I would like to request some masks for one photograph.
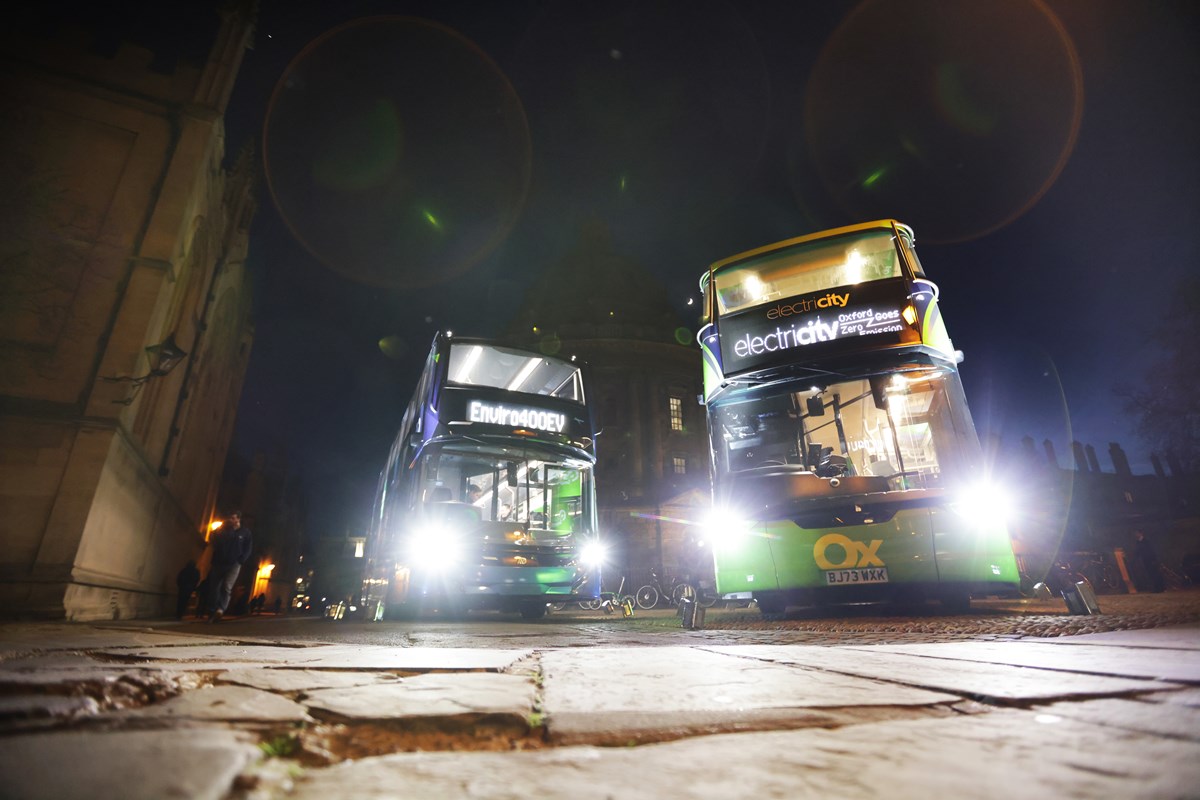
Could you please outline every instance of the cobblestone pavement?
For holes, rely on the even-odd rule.
[[[1200,586],[1161,594],[1105,595],[1099,596],[1100,615],[1069,615],[1062,600],[1004,599],[975,600],[970,614],[945,614],[928,608],[918,615],[876,606],[845,607],[836,609],[792,609],[783,620],[766,620],[754,609],[709,609],[705,619],[705,633],[714,636],[731,633],[742,643],[761,638],[798,644],[822,644],[961,641],[1006,638],[1053,637],[1124,630],[1134,630],[1200,622]],[[678,623],[670,616],[655,617],[654,626],[674,627]],[[764,638],[739,632],[770,634]]]

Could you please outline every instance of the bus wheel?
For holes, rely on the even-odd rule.
[[[417,618],[418,614],[418,608],[416,604],[409,602],[392,602],[387,603],[383,614],[383,618],[389,620],[411,621]]]
[[[776,593],[755,593],[754,598],[764,618],[780,618],[785,614],[787,605],[785,600]]]
[[[969,592],[963,591],[956,591],[942,594],[939,599],[941,605],[947,612],[957,614],[967,613],[970,611],[971,597]]]
[[[540,619],[546,616],[548,607],[546,603],[526,603],[521,605],[519,609],[520,616],[525,619],[530,620]]]

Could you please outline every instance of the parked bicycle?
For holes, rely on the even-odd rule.
[[[664,581],[655,569],[650,569],[651,582],[640,587],[635,596],[637,607],[648,610],[657,607],[661,601],[669,601],[671,605],[677,607],[686,584],[677,578],[673,578],[669,581]]]
[[[1071,564],[1072,568],[1083,574],[1097,593],[1114,593],[1126,591],[1125,582],[1115,561],[1107,552],[1088,552],[1075,554],[1076,558]]]
[[[650,569],[651,582],[640,587],[635,596],[635,601],[638,608],[651,609],[668,600],[672,608],[678,609],[691,583],[685,579],[676,577],[664,582],[655,569]],[[700,605],[710,609],[719,599],[713,587],[700,587],[699,591]]]

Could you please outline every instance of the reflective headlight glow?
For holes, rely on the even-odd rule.
[[[607,547],[597,540],[593,540],[584,545],[580,552],[580,561],[584,566],[591,567],[599,567],[604,563],[607,553]]]
[[[457,537],[443,528],[438,527],[418,530],[411,539],[409,545],[409,555],[415,566],[428,570],[439,571],[448,569],[456,565],[462,557],[462,546]]]
[[[702,524],[703,540],[712,543],[715,549],[735,549],[742,543],[753,525],[753,521],[745,518],[728,508],[714,508]]]
[[[1005,524],[1012,510],[1012,499],[1004,487],[994,483],[983,481],[966,488],[958,493],[950,508],[965,518],[982,522],[998,523]]]

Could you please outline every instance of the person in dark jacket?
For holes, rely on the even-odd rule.
[[[1134,558],[1140,568],[1142,583],[1138,588],[1143,592],[1160,593],[1164,591],[1164,581],[1159,560],[1153,546],[1141,529],[1135,529],[1134,534],[1135,542],[1133,548]]]
[[[191,597],[199,585],[201,576],[194,560],[189,560],[177,575],[177,587],[178,593],[177,600],[176,619],[182,620],[186,612]]]
[[[241,511],[231,511],[227,517],[224,525],[216,531],[211,538],[212,552],[212,563],[208,577],[210,593],[209,608],[210,612],[209,622],[217,622],[222,618],[229,604],[232,591],[242,566],[250,557],[253,545],[252,535],[249,529],[241,525]]]

